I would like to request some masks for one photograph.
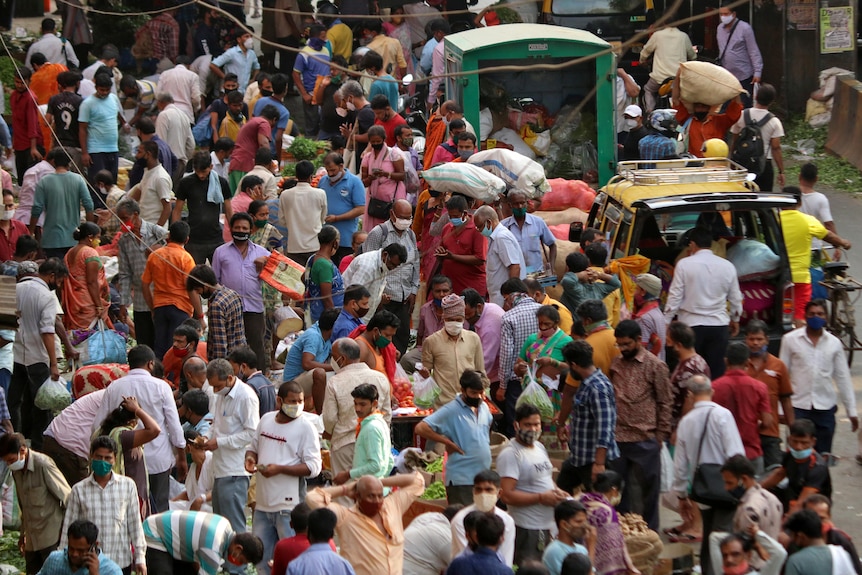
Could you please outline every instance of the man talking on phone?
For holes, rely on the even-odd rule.
[[[53,551],[45,561],[38,575],[84,575],[80,572],[86,569],[89,575],[122,575],[122,569],[111,559],[100,551],[98,539],[99,531],[95,524],[86,520],[77,520],[70,525],[67,532],[68,538],[68,545],[66,549]]]

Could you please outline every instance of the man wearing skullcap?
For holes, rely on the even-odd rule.
[[[666,321],[660,306],[660,299],[662,288],[661,280],[654,275],[648,273],[638,274],[635,279],[636,287],[634,298],[634,312],[632,318],[636,320],[641,327],[641,339],[645,348],[663,361],[665,360],[665,349]]]
[[[454,399],[460,391],[460,379],[465,370],[472,370],[479,373],[485,388],[489,387],[490,383],[485,372],[484,359],[480,338],[475,332],[462,330],[465,319],[465,304],[463,298],[453,293],[442,299],[442,310],[444,327],[424,340],[422,348],[422,359],[423,369],[418,372],[424,377],[433,376],[441,392],[434,407],[439,408]]]

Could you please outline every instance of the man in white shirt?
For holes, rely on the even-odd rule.
[[[253,531],[263,542],[263,559],[257,566],[259,575],[270,575],[268,559],[272,557],[275,546],[279,540],[296,534],[290,525],[290,513],[305,497],[305,478],[318,476],[322,467],[319,438],[316,429],[303,415],[304,396],[301,386],[293,380],[280,385],[276,402],[276,411],[267,413],[262,416],[245,457],[245,470],[249,473],[258,473],[255,492],[256,504],[253,515]]]
[[[692,410],[681,419],[676,434],[677,440],[674,455],[674,474],[673,491],[679,499],[680,513],[684,517],[691,514],[693,505],[698,505],[689,498],[689,488],[698,465],[707,464],[723,465],[726,460],[735,455],[744,455],[744,447],[732,413],[712,401],[712,388],[710,379],[702,375],[695,375],[687,380],[687,386],[694,402]],[[729,531],[733,528],[734,509],[701,506],[703,526],[703,541],[701,545],[701,564],[706,568],[705,575],[713,575],[709,558],[709,534],[714,531]]]
[[[508,513],[495,505],[500,495],[500,477],[497,472],[490,470],[485,470],[475,475],[473,487],[473,504],[462,508],[451,521],[452,538],[451,555],[453,559],[462,553],[468,544],[464,526],[464,518],[472,511],[492,512],[503,520],[505,527],[503,542],[496,551],[503,562],[511,568],[514,564],[515,538],[515,522]]]
[[[649,79],[644,87],[646,108],[643,113],[647,114],[656,108],[657,94],[659,88],[666,79],[676,77],[680,63],[696,59],[697,55],[687,34],[675,27],[671,26],[653,32],[640,54],[640,62],[645,63],[652,57],[652,69],[649,75]]]
[[[33,54],[40,53],[44,55],[48,62],[62,64],[68,67],[79,67],[79,61],[72,45],[66,38],[61,38],[56,35],[56,21],[52,18],[43,18],[41,25],[41,29],[42,37],[29,46],[25,60],[25,66],[32,69],[30,61]]]
[[[146,168],[140,182],[129,191],[129,196],[140,203],[140,216],[143,220],[154,224],[166,229],[171,210],[172,184],[171,177],[158,160],[158,144],[153,141],[145,141],[140,144],[137,151],[136,158],[145,160]]]
[[[230,156],[236,144],[230,138],[224,137],[218,139],[214,144],[211,153],[210,151],[213,170],[221,177],[228,179],[229,175],[229,168]]]
[[[384,293],[389,273],[407,261],[407,250],[402,244],[392,243],[383,248],[363,253],[355,257],[343,273],[343,281],[345,286],[356,285],[364,285],[370,293],[369,304],[369,315],[373,316],[381,305],[389,302],[389,297]]]
[[[189,123],[194,123],[196,114],[203,106],[203,101],[200,89],[200,83],[198,75],[187,68],[188,56],[179,56],[175,67],[165,71],[160,74],[157,86],[156,93],[170,93],[174,99],[174,105],[182,111],[188,119]]]
[[[176,169],[171,175],[175,185],[184,175],[187,162],[195,150],[195,142],[191,130],[191,125],[186,114],[175,104],[172,94],[161,92],[157,94],[156,101],[159,113],[156,119],[156,134],[168,144],[177,157],[178,161]]]
[[[119,91],[119,86],[122,79],[122,73],[117,66],[119,55],[119,51],[117,47],[112,44],[106,44],[102,49],[101,56],[98,60],[86,68],[82,70],[82,75],[85,81],[93,82],[97,71],[103,66],[107,67],[111,70],[112,76],[111,94],[118,95]],[[82,96],[86,98],[83,92],[79,92]],[[82,81],[82,87],[85,82]]]
[[[735,336],[739,330],[739,321],[742,311],[742,296],[739,286],[736,268],[728,261],[715,255],[710,249],[713,238],[710,230],[696,227],[690,234],[691,255],[677,262],[665,307],[665,317],[668,324],[676,317],[694,330],[696,337],[695,349],[707,361],[713,378],[721,377],[725,370],[724,354],[729,338]]]
[[[151,348],[141,345],[130,350],[128,356],[130,370],[128,375],[114,381],[107,389],[92,424],[92,432],[98,430],[108,415],[120,405],[125,397],[136,396],[141,407],[156,421],[162,432],[155,439],[144,445],[144,452],[149,480],[150,493],[155,504],[155,512],[168,511],[170,495],[170,473],[176,461],[179,476],[184,477],[187,469],[185,453],[185,440],[176,405],[171,389],[163,380],[152,377],[151,373],[156,357]]]
[[[800,211],[817,219],[829,231],[838,234],[831,211],[829,200],[825,194],[815,191],[814,187],[818,180],[818,169],[816,164],[809,162],[801,166],[798,178],[798,186],[802,192],[801,200],[802,204]],[[817,238],[812,238],[812,250],[816,251],[824,247],[824,242]],[[835,248],[834,260],[840,259],[840,248]]]
[[[507,279],[515,277],[522,279],[526,279],[526,267],[520,243],[506,226],[501,225],[497,212],[491,206],[482,206],[476,210],[473,220],[477,230],[488,239],[488,245],[486,261],[486,271],[487,285],[490,301],[501,307],[504,303],[500,288]]]
[[[787,333],[782,337],[779,358],[787,365],[793,389],[792,401],[795,419],[810,419],[815,425],[817,439],[815,449],[819,454],[832,453],[832,441],[836,424],[837,398],[833,382],[837,387],[854,433],[859,429],[854,387],[841,341],[825,329],[827,318],[827,303],[821,299],[813,299],[805,306],[806,325]]]
[[[249,485],[249,476],[244,464],[246,451],[250,449],[260,421],[258,397],[251,387],[240,382],[234,375],[232,365],[225,359],[217,358],[207,364],[207,378],[215,397],[210,406],[213,419],[210,437],[203,448],[213,452],[212,469],[215,477],[212,492],[213,512],[228,519],[235,533],[247,532],[245,510]],[[230,567],[230,573],[244,572],[244,568]]]
[[[325,222],[327,211],[327,197],[325,191],[311,186],[310,182],[315,170],[313,164],[306,160],[296,163],[296,177],[298,182],[295,187],[283,191],[279,198],[279,224],[288,229],[287,257],[303,265],[320,248],[317,236]]]
[[[737,122],[730,129],[732,136],[730,148],[734,149],[738,136],[745,126],[762,123],[761,132],[766,161],[764,167],[755,180],[761,191],[772,191],[776,179],[773,166],[773,160],[778,169],[777,182],[780,188],[785,186],[784,165],[780,140],[785,135],[783,126],[780,120],[769,112],[768,108],[776,100],[776,90],[771,84],[761,83],[756,94],[754,107],[745,110]]]

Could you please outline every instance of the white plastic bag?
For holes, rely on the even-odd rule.
[[[661,476],[660,491],[663,493],[667,493],[672,490],[674,475],[674,463],[666,443],[662,443],[661,452]]]
[[[71,405],[71,395],[67,387],[67,382],[61,377],[56,381],[49,377],[39,388],[34,399],[34,405],[39,409],[52,411],[56,413]]]
[[[538,409],[543,420],[550,421],[555,416],[554,408],[547,391],[536,379],[536,366],[534,365],[530,370],[526,377],[528,384],[523,390],[516,403],[516,409],[524,404],[532,405]]]
[[[426,408],[432,408],[440,394],[440,390],[432,376],[425,378],[420,375],[417,371],[414,375],[413,389],[414,397],[414,402],[417,407]]]
[[[495,148],[474,153],[467,161],[468,163],[482,168],[501,178],[506,184],[507,189],[516,189],[527,194],[530,199],[539,198],[551,189],[546,177],[544,169],[539,163],[520,153],[503,148]]]
[[[443,192],[456,192],[487,203],[493,203],[507,189],[504,181],[490,172],[469,163],[445,163],[423,171],[420,176],[428,182],[431,189]]]
[[[756,240],[744,239],[738,242],[727,250],[727,258],[736,268],[738,277],[743,281],[757,279],[775,273],[780,268],[781,262],[780,257],[767,245]]]

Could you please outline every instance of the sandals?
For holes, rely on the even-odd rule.
[[[669,535],[669,541],[673,543],[695,543],[702,542],[702,535],[696,535],[685,533],[677,533],[673,535]]]

